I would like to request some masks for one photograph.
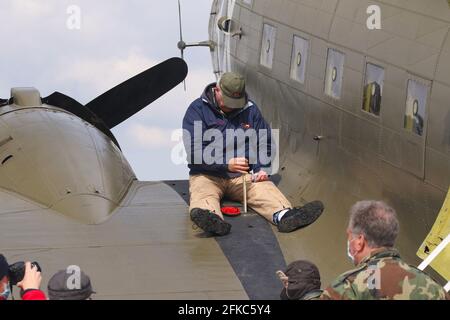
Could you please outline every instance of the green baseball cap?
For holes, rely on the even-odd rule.
[[[232,72],[228,72],[223,74],[219,82],[219,86],[221,90],[225,106],[232,109],[240,109],[245,107],[248,101],[247,95],[245,89],[245,79],[239,74]]]

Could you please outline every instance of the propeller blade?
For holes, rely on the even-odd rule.
[[[184,59],[184,53],[185,43],[183,39],[182,22],[182,15],[181,6],[181,2],[182,1],[178,0],[179,26],[179,30],[180,40],[178,46],[181,52],[181,59],[185,60]]]
[[[179,28],[180,40],[178,44],[181,54],[181,59],[185,60],[184,59],[184,49],[186,44],[185,43],[183,40],[182,23],[182,19],[181,4],[180,0],[178,0],[179,21]],[[186,91],[186,80],[183,81],[184,91]]]
[[[102,132],[107,136],[120,148],[120,146],[118,142],[103,120],[90,110],[74,99],[70,97],[59,92],[55,92],[50,95],[42,99],[43,103],[63,109],[75,115],[94,126]]]
[[[182,24],[182,20],[181,5],[180,0],[178,0],[179,19],[179,29],[180,37],[180,41],[183,41]]]
[[[183,81],[187,77],[188,67],[184,60],[177,58],[171,58],[145,71],[122,83],[103,94],[87,104],[86,107],[103,120],[110,129],[116,126],[144,108],[162,96]]]
[[[55,92],[50,95],[44,98],[42,98],[42,102],[49,105],[61,108],[70,112],[73,110],[75,111],[75,110],[84,108],[84,106],[80,103],[74,99],[70,97],[59,92]]]

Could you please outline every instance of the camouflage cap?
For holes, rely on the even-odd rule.
[[[320,274],[318,269],[316,265],[311,262],[303,260],[298,260],[300,261],[295,261],[288,265],[285,273],[288,278],[288,287],[286,290],[284,287],[279,297],[283,300],[300,300],[307,294],[314,291],[320,290],[321,285]]]
[[[223,74],[219,82],[219,86],[221,90],[225,106],[232,109],[239,109],[244,108],[248,101],[247,95],[245,89],[245,79],[239,74],[232,72],[228,72]]]

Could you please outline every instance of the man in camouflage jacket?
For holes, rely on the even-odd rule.
[[[323,293],[321,297],[322,300],[379,300],[383,299],[392,300],[449,300],[450,296],[440,285],[429,276],[413,266],[409,265],[402,260],[397,250],[393,249],[399,228],[399,224],[394,209],[379,201],[361,201],[352,206],[349,226],[347,231],[348,237],[348,247],[347,252],[349,257],[356,266],[356,269],[347,272],[338,277]]]

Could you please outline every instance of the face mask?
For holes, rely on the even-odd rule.
[[[355,240],[353,239],[349,240],[347,242],[347,254],[349,258],[352,262],[354,265],[355,263],[355,259],[353,255],[351,254],[350,249],[350,245],[351,241]]]
[[[6,285],[5,283],[5,287],[4,291],[0,294],[0,300],[7,300],[11,292],[10,291],[10,286],[9,281]]]

